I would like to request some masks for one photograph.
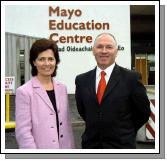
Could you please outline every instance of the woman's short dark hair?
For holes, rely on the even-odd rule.
[[[59,56],[58,47],[55,41],[48,39],[43,38],[43,39],[36,40],[32,45],[31,49],[30,50],[30,56],[29,61],[31,65],[32,68],[31,71],[32,76],[36,76],[38,73],[36,66],[35,67],[33,62],[36,60],[36,59],[40,53],[48,49],[51,49],[53,51],[55,59],[56,59],[56,66],[54,71],[52,75],[53,76],[51,77],[56,76],[57,65],[60,61]]]

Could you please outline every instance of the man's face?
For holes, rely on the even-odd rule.
[[[116,43],[114,39],[111,35],[107,34],[103,34],[101,35],[97,38],[93,48],[93,53],[95,57],[97,64],[100,68],[104,70],[105,69],[109,66],[115,62],[115,59],[117,55],[117,47]]]

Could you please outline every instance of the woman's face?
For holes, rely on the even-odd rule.
[[[37,76],[51,76],[55,69],[56,63],[56,59],[55,59],[53,51],[50,49],[48,49],[40,53],[34,62],[33,62],[37,69]]]

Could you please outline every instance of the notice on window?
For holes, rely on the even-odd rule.
[[[9,77],[5,77],[5,93],[7,93],[14,94],[15,86],[15,77],[13,76]]]

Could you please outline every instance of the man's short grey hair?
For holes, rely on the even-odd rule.
[[[102,35],[107,35],[111,36],[114,40],[117,47],[117,42],[115,36],[113,34],[109,33],[102,33],[96,36],[98,37],[95,38],[93,46],[95,46],[97,39],[98,38]]]

